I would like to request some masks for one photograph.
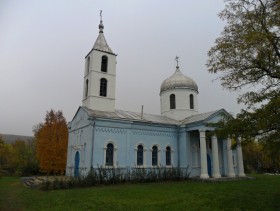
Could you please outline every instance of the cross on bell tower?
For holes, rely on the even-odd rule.
[[[179,68],[179,57],[177,56],[176,55],[175,60],[177,64],[176,68]]]

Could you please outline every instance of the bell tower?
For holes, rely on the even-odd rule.
[[[100,11],[100,15],[99,34],[91,51],[86,55],[85,60],[84,84],[83,91],[83,96],[82,105],[88,108],[93,110],[106,111],[115,111],[115,97],[116,75],[116,55],[111,49],[107,43],[103,32],[104,28],[102,17],[102,11]]]

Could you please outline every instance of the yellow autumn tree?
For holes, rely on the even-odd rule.
[[[40,124],[36,126],[34,130],[34,134],[36,141],[36,156],[39,162],[39,166],[41,171],[49,174],[62,174],[65,172],[67,155],[67,149],[68,135],[67,124],[62,112],[63,111],[55,111],[51,109],[50,111],[47,111],[45,118],[45,122]]]

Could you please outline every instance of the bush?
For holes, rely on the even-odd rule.
[[[123,168],[115,167],[111,168],[100,166],[96,169],[92,169],[86,176],[72,177],[54,177],[54,179],[48,179],[39,186],[39,189],[44,190],[65,189],[79,187],[89,187],[99,185],[117,184],[126,183],[144,183],[153,182],[172,181],[176,181],[187,180],[190,174],[188,168],[182,168],[174,167],[168,168],[164,167],[146,168],[141,168],[137,167],[129,169],[130,168]]]

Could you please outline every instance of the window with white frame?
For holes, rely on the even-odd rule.
[[[170,97],[170,109],[176,109],[176,99],[175,94],[171,94]]]
[[[112,143],[108,143],[110,144],[107,144],[106,153],[106,160],[105,165],[108,166],[113,166],[114,162],[114,145]]]
[[[103,72],[107,72],[108,62],[108,57],[105,55],[103,55],[101,59],[101,71]]]
[[[167,146],[166,149],[166,153],[165,151],[166,157],[166,166],[171,166],[171,150],[170,146]]]
[[[137,166],[143,166],[144,156],[144,150],[143,145],[138,145],[137,148]]]
[[[105,78],[101,78],[100,81],[100,96],[102,96],[106,97],[107,95],[107,80]]]
[[[189,95],[190,109],[194,109],[194,98],[193,94],[191,94]]]
[[[157,146],[153,146],[152,149],[152,166],[157,166],[158,164],[158,147]]]

